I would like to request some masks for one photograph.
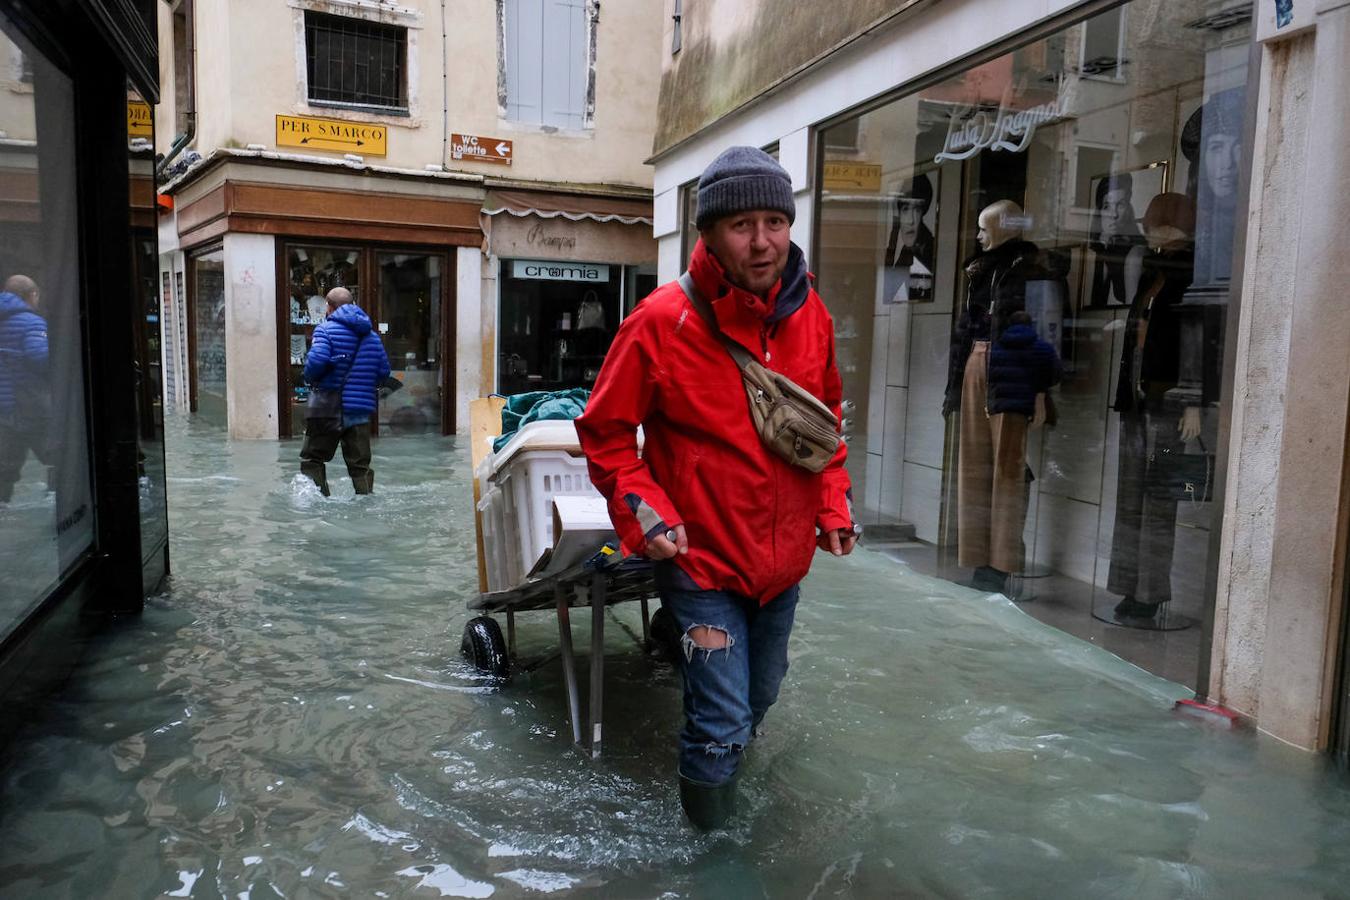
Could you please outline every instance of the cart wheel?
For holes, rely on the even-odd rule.
[[[677,623],[670,611],[663,606],[655,610],[651,617],[650,628],[651,641],[649,651],[660,656],[672,665],[677,665],[680,653],[681,634]]]
[[[509,674],[509,656],[507,646],[498,623],[492,617],[480,616],[469,621],[464,628],[461,649],[463,656],[481,671],[499,678],[506,678]]]

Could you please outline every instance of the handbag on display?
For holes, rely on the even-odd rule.
[[[838,419],[824,403],[781,373],[774,372],[753,359],[749,352],[723,333],[718,326],[712,308],[699,293],[690,275],[686,272],[679,279],[680,285],[691,302],[739,367],[748,399],[751,418],[757,432],[767,448],[789,464],[804,468],[813,473],[820,473],[834,456],[840,442]]]
[[[1149,456],[1145,490],[1147,494],[1156,498],[1197,503],[1210,502],[1212,498],[1215,466],[1215,455],[1207,451],[1203,439],[1198,440],[1202,453],[1192,454],[1168,448],[1155,449]]]

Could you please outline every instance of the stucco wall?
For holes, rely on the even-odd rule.
[[[643,163],[651,148],[659,70],[654,57],[661,31],[660,0],[641,0],[603,5],[597,29],[595,127],[571,133],[509,122],[498,116],[498,3],[446,4],[446,30],[442,32],[440,2],[413,0],[388,5],[390,22],[409,28],[410,117],[384,116],[308,105],[303,82],[303,5],[297,0],[197,0],[199,135],[194,147],[204,155],[216,147],[258,144],[275,149],[275,115],[310,115],[383,124],[388,127],[388,156],[366,160],[413,170],[444,162],[452,169],[519,180],[650,187],[652,170]],[[515,161],[510,167],[448,159],[444,156],[447,131],[513,140]],[[171,49],[172,32],[166,17],[161,19],[161,37]]]
[[[230,435],[235,438],[276,438],[278,434],[277,327],[275,240],[271,235],[229,234],[224,239],[228,422]]]
[[[813,0],[785,3],[775,0],[695,0],[682,4],[682,50],[672,55],[673,0],[664,0],[666,15],[661,50],[660,117],[653,150],[658,153],[752,99],[784,77],[907,6],[914,5],[914,0],[856,0],[846,3]]]

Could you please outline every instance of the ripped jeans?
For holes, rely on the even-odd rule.
[[[674,563],[657,565],[656,580],[663,606],[671,612],[681,633],[681,668],[683,677],[685,722],[680,734],[679,772],[685,777],[706,784],[721,785],[735,776],[744,749],[769,707],[775,702],[788,667],[787,648],[799,595],[798,585],[790,588],[762,607],[754,600],[725,592],[700,590]],[[726,634],[726,649],[705,650],[694,643],[688,632],[700,625]]]

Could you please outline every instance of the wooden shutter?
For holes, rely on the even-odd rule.
[[[587,37],[586,0],[544,0],[543,75],[542,93],[544,105],[542,124],[580,131],[584,126],[587,79],[586,43]]]
[[[543,121],[543,100],[542,96],[543,76],[543,44],[544,4],[549,0],[507,0],[505,11],[505,35],[504,44],[506,59],[507,119],[538,124]]]

